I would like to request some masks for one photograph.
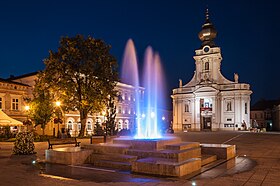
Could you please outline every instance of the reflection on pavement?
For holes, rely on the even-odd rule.
[[[240,156],[235,158],[228,161],[221,161],[215,164],[209,169],[202,169],[201,172],[191,176],[178,178],[168,177],[163,177],[143,175],[135,174],[128,172],[93,167],[90,165],[75,166],[71,166],[55,164],[45,164],[45,168],[43,172],[42,176],[50,176],[54,178],[61,179],[70,179],[91,181],[99,183],[104,182],[164,182],[170,182],[182,180],[194,180],[214,178],[235,174],[251,170],[252,168],[256,166],[256,162],[252,160],[247,157],[242,157]]]

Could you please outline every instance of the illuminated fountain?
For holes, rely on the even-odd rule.
[[[140,104],[139,86],[140,86],[139,80],[138,65],[137,61],[136,52],[133,41],[130,39],[127,43],[125,50],[123,61],[122,70],[122,74],[121,79],[124,83],[132,85],[135,87],[136,95],[136,113],[137,131],[134,139],[158,139],[162,137],[161,131],[161,127],[160,119],[158,119],[158,113],[157,109],[160,107],[164,107],[163,102],[163,98],[162,94],[163,90],[163,86],[162,82],[163,76],[161,65],[160,58],[158,54],[153,52],[152,48],[148,47],[146,50],[144,60],[143,81],[143,85],[145,89],[144,100],[144,105]]]
[[[138,67],[136,54],[133,41],[129,40],[126,45],[122,70],[122,82],[131,85],[135,88],[135,96],[136,106],[135,110],[137,125],[137,129],[135,137],[119,137],[115,138],[110,142],[104,143],[83,145],[82,148],[76,147],[71,147],[59,149],[52,149],[46,150],[46,162],[55,163],[76,165],[77,164],[91,164],[98,167],[105,167],[129,171],[137,173],[166,176],[173,176],[178,177],[193,174],[198,174],[203,166],[216,161],[218,159],[222,159],[227,160],[235,157],[235,145],[215,144],[201,144],[198,142],[182,142],[180,138],[170,135],[162,136],[161,131],[161,127],[158,109],[164,106],[164,100],[162,94],[164,93],[163,86],[164,82],[162,74],[162,70],[160,64],[160,58],[158,54],[153,52],[151,46],[146,49],[144,60],[143,81],[143,85],[145,92],[143,105],[141,101],[140,92],[143,89],[139,83]]]

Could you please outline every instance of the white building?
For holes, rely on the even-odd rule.
[[[234,73],[234,81],[226,79],[221,73],[221,66],[222,56],[220,47],[215,45],[214,40],[216,38],[217,32],[209,19],[208,9],[206,12],[206,20],[202,27],[202,29],[198,35],[202,43],[201,47],[195,51],[195,56],[194,56],[196,67],[193,78],[187,84],[183,85],[180,79],[179,88],[173,89],[173,95],[171,96],[173,99],[173,129],[176,131],[184,131],[188,130],[195,131],[209,130],[213,131],[222,130],[236,130],[243,129],[242,124],[246,123],[247,129],[250,125],[250,96],[252,92],[249,84],[238,82],[238,74]]]

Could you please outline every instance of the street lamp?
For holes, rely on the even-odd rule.
[[[60,125],[61,120],[59,116],[60,116],[59,112],[58,111],[57,117],[58,117],[56,122],[54,122],[58,124],[58,128],[57,137],[60,138],[59,123]],[[60,110],[61,109],[60,105],[61,107],[61,102],[60,101],[56,101],[55,104],[57,108],[58,106]]]
[[[30,106],[26,105],[25,108],[26,111],[29,111],[30,110]]]
[[[24,123],[27,127],[27,132],[29,129],[29,125],[32,125],[31,121],[29,121],[29,114],[30,106],[27,105],[24,107],[27,114],[27,118],[25,122],[24,120]]]

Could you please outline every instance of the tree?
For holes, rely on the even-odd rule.
[[[110,97],[107,104],[106,119],[107,117],[106,123],[106,127],[105,129],[106,135],[116,135],[117,133],[116,125],[115,121],[116,113],[116,107],[114,103],[114,101],[112,97]]]
[[[104,130],[103,130],[101,125],[100,124],[98,120],[97,120],[94,127],[94,134],[98,136],[102,136],[101,135],[103,136],[104,134]]]
[[[63,106],[66,112],[72,110],[76,110],[80,112],[81,130],[79,136],[80,137],[84,136],[86,123],[88,114],[100,112],[104,108],[106,103],[110,96],[114,96],[116,92],[114,89],[118,80],[117,67],[116,59],[109,53],[111,47],[101,40],[90,37],[85,38],[81,35],[70,38],[66,37],[61,39],[59,48],[57,52],[50,51],[50,55],[45,61],[46,67],[44,71],[45,77],[45,81],[48,85],[55,98],[63,102]]]
[[[43,136],[45,133],[45,128],[48,122],[52,119],[54,107],[53,104],[53,98],[51,92],[48,90],[46,85],[43,80],[44,80],[44,76],[43,72],[38,74],[38,79],[34,81],[36,82],[36,83],[34,87],[33,94],[33,98],[26,98],[27,103],[30,105],[30,110],[29,112],[31,120],[33,120],[35,124],[35,127],[39,125],[40,125],[43,131]]]

